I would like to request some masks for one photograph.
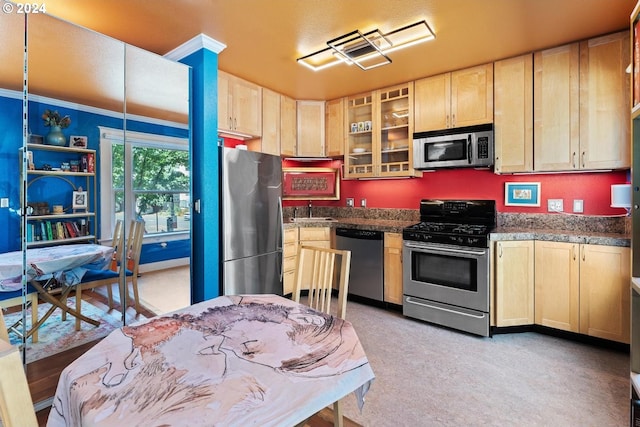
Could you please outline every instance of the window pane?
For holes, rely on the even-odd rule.
[[[174,193],[170,194],[157,192],[157,193],[148,192],[143,194],[136,194],[136,203],[137,219],[142,219],[145,223],[145,234],[150,234],[181,231],[188,231],[190,227],[189,202],[189,193]]]
[[[146,191],[163,190],[176,190],[189,191],[189,156],[187,151],[182,151],[144,147],[134,147],[133,152],[133,189]]]

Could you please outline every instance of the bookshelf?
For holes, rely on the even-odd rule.
[[[28,247],[39,247],[70,243],[97,242],[96,233],[97,227],[96,154],[95,150],[82,148],[62,147],[39,144],[27,144],[27,160],[26,197],[21,199],[27,201],[23,211],[27,216],[26,236]]]

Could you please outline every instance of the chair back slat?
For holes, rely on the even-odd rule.
[[[298,250],[298,263],[294,285],[293,300],[300,303],[301,290],[308,290],[307,305],[319,311],[331,314],[332,293],[335,289],[338,293],[338,317],[344,318],[346,310],[346,299],[347,295],[351,252],[347,251],[301,245]],[[337,262],[340,268],[336,271]]]
[[[37,427],[38,424],[33,403],[21,358],[17,347],[10,345],[6,340],[0,340],[0,419],[4,427]]]

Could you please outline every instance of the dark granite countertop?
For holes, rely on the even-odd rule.
[[[498,227],[491,232],[490,239],[495,241],[518,240],[533,240],[552,241],[572,243],[582,243],[613,246],[620,246],[629,247],[631,238],[629,235],[618,233],[607,233],[591,231],[560,230],[554,229],[533,229],[509,227]]]
[[[498,227],[489,235],[492,241],[519,240],[539,240],[629,247],[631,239],[629,218],[567,215],[521,214],[512,214],[498,213]],[[302,222],[290,221],[295,211],[290,207],[284,209],[285,219],[285,228],[302,227],[315,227],[346,228],[401,233],[404,228],[419,222],[419,214],[418,210],[341,208],[314,207],[313,215],[319,220],[306,219]],[[326,217],[333,219],[329,221],[320,219]]]
[[[415,221],[381,219],[359,218],[335,218],[331,221],[321,220],[316,221],[306,220],[303,222],[294,222],[287,218],[284,224],[285,229],[296,227],[319,227],[342,228],[346,228],[387,232],[401,233],[404,228],[417,222]]]

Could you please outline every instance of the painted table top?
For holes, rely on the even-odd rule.
[[[107,267],[113,253],[113,247],[94,244],[74,244],[72,245],[61,245],[27,249],[27,280],[38,279],[44,280],[54,275],[62,284],[73,285],[78,284],[87,268],[100,269]],[[23,256],[21,251],[14,251],[0,254],[0,292],[20,290],[22,286],[21,281]]]
[[[275,295],[245,295],[220,297],[116,330],[66,368],[61,374],[47,426],[76,426],[169,425],[176,426],[293,426],[353,391],[361,408],[374,375],[353,326],[348,322]]]

